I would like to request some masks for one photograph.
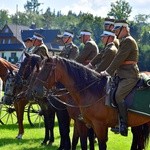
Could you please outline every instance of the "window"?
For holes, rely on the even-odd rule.
[[[5,44],[5,39],[3,39],[2,42],[2,44]]]
[[[7,33],[9,32],[9,29],[7,27],[4,32]]]
[[[16,53],[11,53],[11,58],[12,58],[16,57]]]
[[[8,44],[11,44],[11,39],[8,39]]]

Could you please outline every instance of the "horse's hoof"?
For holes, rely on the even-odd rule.
[[[53,142],[50,141],[48,144],[48,146],[52,146]]]
[[[46,142],[42,142],[41,145],[47,145],[47,143]]]
[[[18,139],[22,139],[22,136],[24,135],[20,134],[19,135],[15,137]]]

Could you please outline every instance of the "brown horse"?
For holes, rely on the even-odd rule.
[[[67,106],[68,107],[66,107],[70,117],[71,118],[74,120],[74,128],[72,142],[72,150],[76,150],[77,142],[78,144],[78,140],[80,137],[81,149],[83,150],[87,149],[87,136],[89,139],[89,144],[90,150],[94,150],[94,140],[95,140],[94,136],[94,132],[92,128],[87,128],[87,127],[83,121],[79,120],[79,115],[81,114],[79,109],[75,103],[72,99],[71,97],[64,87],[61,86],[61,90],[60,88],[56,88],[51,91],[48,95],[49,96],[45,95],[44,97],[48,97],[50,105],[51,105],[55,108],[59,110],[58,111],[63,113],[59,107],[60,104],[58,103],[62,103]],[[32,73],[28,90],[27,91],[27,99],[31,99],[32,95],[31,90],[37,75],[39,71],[39,67],[38,64]],[[39,103],[43,103],[43,98],[38,98],[36,99]],[[70,103],[70,105],[67,105],[67,103]],[[62,118],[65,119],[65,117]],[[28,56],[31,57],[33,56]]]
[[[42,97],[43,95],[43,85],[47,88],[52,88],[55,84],[58,81],[64,85],[69,92],[72,97],[77,104],[81,111],[85,121],[90,125],[92,126],[95,132],[99,142],[99,149],[102,150],[106,150],[107,148],[106,141],[107,143],[108,137],[108,127],[114,127],[117,123],[118,125],[118,114],[117,109],[114,108],[109,106],[105,105],[106,89],[107,78],[105,77],[101,77],[98,73],[79,64],[75,62],[67,60],[62,58],[57,57],[55,58],[51,58],[47,59],[47,60],[43,66],[34,84],[33,91],[37,96]],[[150,122],[150,117],[148,116],[139,114],[134,112],[128,111],[128,126],[133,127],[143,125]],[[143,133],[141,134],[145,134],[148,136],[143,141],[147,144],[146,140],[148,140],[150,131],[148,126],[147,130]]]
[[[1,78],[3,82],[5,82],[8,74],[8,71],[17,71],[18,69],[19,68],[15,65],[2,58],[0,58],[0,78]]]

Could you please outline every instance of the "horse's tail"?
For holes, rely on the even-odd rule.
[[[149,142],[150,134],[150,123],[145,123],[147,124],[143,124],[141,127],[141,130],[142,134],[141,135],[143,139],[144,143],[144,147],[147,147]]]
[[[150,136],[150,123],[146,123],[144,124],[136,127],[132,127],[133,138],[132,147],[136,147],[137,149],[137,147],[141,149],[145,149],[148,145]]]

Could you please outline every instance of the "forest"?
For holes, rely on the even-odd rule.
[[[42,4],[37,1],[39,0],[27,0],[27,1],[24,5],[25,11],[23,12],[16,11],[16,13],[14,14],[9,14],[8,10],[0,10],[0,29],[2,29],[5,24],[15,24],[19,25],[30,26],[34,24],[36,28],[53,29],[58,29],[62,32],[67,29],[73,31],[75,35],[74,39],[74,43],[78,45],[81,49],[82,45],[78,38],[78,36],[81,30],[84,29],[90,30],[92,33],[92,38],[95,40],[99,47],[99,51],[103,49],[103,46],[100,39],[100,36],[103,31],[103,23],[105,18],[103,18],[100,16],[94,16],[93,14],[80,12],[81,13],[77,14],[74,13],[70,10],[67,15],[61,14],[61,10],[56,12],[55,10],[51,10],[49,6],[45,12],[43,12],[41,8],[40,10],[41,5]],[[129,3],[124,0],[118,0],[115,2],[110,4],[111,8],[108,13],[107,16],[108,17],[116,19],[126,19],[129,23],[131,34],[134,37],[138,44],[139,50],[139,67],[141,71],[147,70],[148,72],[150,69],[150,43],[150,13],[149,15],[143,14],[137,14],[134,18],[133,20],[129,20],[130,15],[132,11],[132,8]]]

